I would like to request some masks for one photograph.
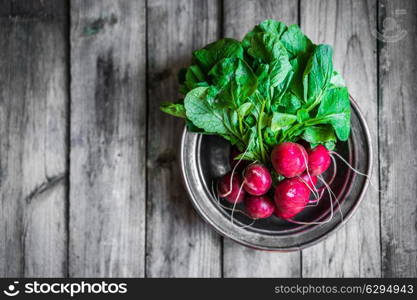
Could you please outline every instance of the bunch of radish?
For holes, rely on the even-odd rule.
[[[286,220],[290,220],[304,209],[309,203],[319,200],[319,194],[316,186],[319,176],[325,172],[329,167],[331,163],[331,157],[329,152],[324,146],[319,145],[312,149],[311,148],[305,149],[301,144],[290,142],[285,142],[275,146],[271,154],[271,164],[276,173],[285,178],[273,186],[273,181],[271,173],[267,167],[261,164],[253,163],[245,167],[241,173],[236,171],[236,163],[232,164],[234,167],[233,171],[227,174],[220,179],[218,183],[218,195],[234,205],[240,203],[244,203],[246,209],[247,215],[253,219],[257,219],[268,218],[274,214],[278,217]],[[315,196],[316,200],[310,200],[310,196],[313,192]]]

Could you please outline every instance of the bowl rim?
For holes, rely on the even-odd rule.
[[[184,126],[180,144],[180,159],[181,175],[183,183],[186,189],[188,198],[190,199],[194,208],[203,220],[207,223],[219,234],[230,239],[239,244],[253,249],[274,252],[289,252],[302,250],[317,244],[335,233],[349,221],[356,212],[368,188],[370,180],[365,180],[362,186],[358,197],[342,220],[329,230],[316,238],[310,241],[305,242],[297,246],[279,248],[256,245],[246,241],[240,240],[224,231],[222,227],[212,221],[207,215],[193,195],[194,194],[189,181],[186,175],[185,168],[185,149],[184,145],[186,137],[189,133],[186,126]],[[349,96],[351,105],[358,115],[358,119],[362,127],[365,134],[365,140],[368,146],[367,156],[368,156],[367,168],[365,174],[372,179],[373,155],[372,141],[368,125],[363,114],[354,98],[350,94]]]

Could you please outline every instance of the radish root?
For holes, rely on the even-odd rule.
[[[319,222],[306,222],[298,221],[291,219],[287,219],[289,222],[301,225],[320,225],[325,224],[331,221],[333,217],[334,213],[332,194],[328,189],[330,203],[331,209],[331,211],[330,215],[327,219],[327,220]]]
[[[234,221],[233,219],[235,208],[236,208],[237,200],[238,200],[243,188],[243,186],[245,182],[243,181],[239,189],[239,191],[233,204],[233,207],[231,213],[231,222],[233,225]]]
[[[341,209],[341,206],[337,196],[334,193],[328,184],[322,177],[323,176],[318,176],[318,178],[324,185],[329,192],[330,193],[332,194],[334,198],[336,203],[337,203],[338,209],[340,213],[342,222],[344,218],[343,213]]]
[[[255,223],[257,219],[254,219],[250,217],[247,213],[242,210],[237,209],[233,209],[222,204],[221,205],[220,198],[218,195],[218,191],[214,189],[214,182],[213,180],[211,190],[214,197],[218,206],[223,209],[227,211],[229,211],[239,213],[253,220],[252,221],[250,224],[249,224],[242,226],[237,226],[240,228],[246,228],[251,226]],[[233,221],[232,222],[233,224]]]
[[[371,176],[370,176],[359,171],[351,166],[341,155],[336,152],[332,151],[329,151],[331,157],[334,163],[335,166],[336,164],[335,160],[333,156],[333,155],[337,157],[343,162],[345,163],[347,167],[353,171],[355,173],[362,176],[366,177],[366,178],[369,182],[372,188],[379,192],[382,190],[380,190],[373,184],[371,180]]]
[[[302,153],[306,167],[306,171],[308,176],[309,181],[312,183],[313,183],[309,170],[308,163],[308,156],[307,158],[304,152],[302,152]],[[298,176],[307,186],[313,194],[316,199],[320,198],[317,190],[314,184],[313,187],[313,191],[310,187],[309,184],[306,183],[303,179]]]
[[[233,178],[236,171],[236,169],[243,159],[244,156],[247,152],[249,147],[247,147],[247,148],[241,157],[236,164],[232,170],[232,171],[230,179],[230,185],[228,193],[225,194],[225,198],[226,197],[232,192],[233,183],[232,185],[233,181]]]
[[[231,209],[223,205],[221,205],[218,195],[218,190],[215,195],[217,202],[219,206],[226,210],[231,211],[231,223],[234,224],[234,215],[235,211],[239,212],[248,217],[252,219],[250,216],[241,210],[236,210],[237,201],[242,191],[245,180],[244,175],[243,177],[244,169],[242,172],[242,176],[243,180],[239,189],[239,191],[233,203],[233,207]],[[231,194],[233,186],[233,178],[236,172],[236,169],[243,159],[249,148],[248,146],[245,151],[233,168],[231,173],[229,190],[228,193],[226,193],[224,197],[226,197]],[[255,223],[256,219],[253,219],[252,223],[239,228],[244,228],[249,227]],[[250,165],[254,164],[258,161],[254,161]],[[214,189],[212,192],[214,193]]]

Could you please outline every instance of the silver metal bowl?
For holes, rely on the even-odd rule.
[[[258,249],[274,251],[296,251],[314,245],[325,238],[348,221],[357,208],[363,197],[368,185],[368,180],[363,176],[358,176],[353,172],[342,162],[338,159],[336,177],[330,187],[337,197],[340,206],[333,202],[336,209],[332,219],[324,224],[301,225],[282,220],[274,216],[267,219],[257,220],[252,226],[246,226],[253,221],[241,213],[234,213],[234,220],[232,224],[231,220],[230,211],[221,207],[213,195],[212,188],[218,178],[230,171],[230,144],[221,137],[192,133],[184,129],[181,143],[180,158],[183,179],[190,198],[195,208],[205,221],[211,225],[220,234],[246,246]],[[352,113],[351,118],[352,129],[350,139],[346,142],[337,144],[336,151],[357,170],[369,175],[372,168],[372,151],[369,130],[365,120],[355,101],[351,98]],[[296,216],[295,220],[306,222],[318,222],[328,220],[331,210],[329,196],[325,195],[316,207],[308,207]],[[228,202],[221,202],[222,206],[228,206]],[[328,170],[325,175],[332,174],[332,170]]]

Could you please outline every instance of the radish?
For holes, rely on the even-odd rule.
[[[271,158],[272,164],[276,172],[288,178],[290,178],[301,175],[305,170],[307,166],[307,153],[303,146],[299,144],[290,142],[285,142],[276,146],[275,146],[271,154]]]
[[[265,196],[249,196],[245,199],[245,203],[247,211],[250,217],[254,219],[267,218],[271,216],[273,214],[275,207],[273,203],[270,199],[269,197],[264,195]]]
[[[268,169],[264,166],[260,164],[252,164],[245,168],[244,175],[244,179],[243,186],[246,192],[254,196],[259,196],[267,193],[270,188],[272,184],[272,178]]]
[[[218,185],[218,196],[225,199],[232,204],[244,202],[243,201],[245,197],[245,192],[242,188],[242,182],[239,175],[235,173],[234,174],[230,172],[225,175],[219,180]]]
[[[282,181],[278,184],[275,190],[274,199],[276,206],[275,215],[283,219],[289,219],[291,218],[300,212],[305,208],[309,201],[310,191],[306,184],[303,183],[300,179],[296,178],[290,178]]]
[[[322,145],[318,145],[313,149],[309,149],[308,152],[308,169],[310,173],[311,176],[316,176],[320,175],[326,171],[329,167],[331,163],[331,158],[329,154],[329,151]]]

